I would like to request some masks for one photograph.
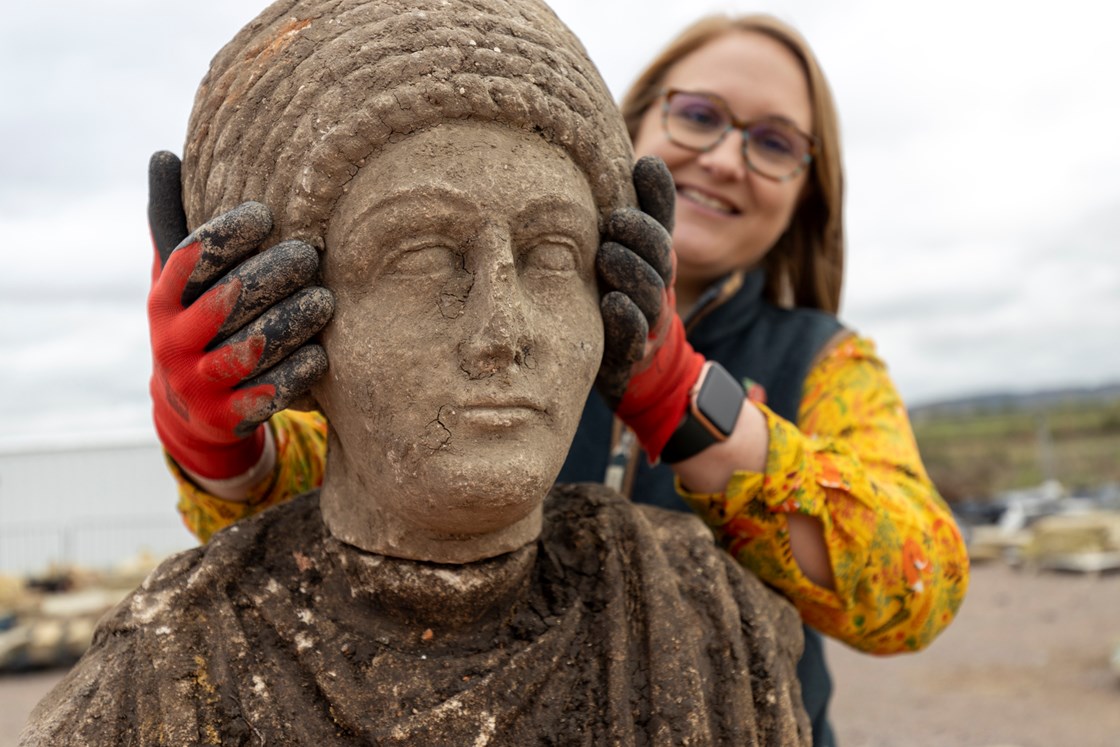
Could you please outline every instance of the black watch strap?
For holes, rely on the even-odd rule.
[[[726,440],[733,431],[745,399],[745,394],[742,385],[718,363],[709,361],[705,365],[689,396],[689,405],[684,417],[661,452],[661,461],[670,464],[682,461],[696,455],[714,444]]]

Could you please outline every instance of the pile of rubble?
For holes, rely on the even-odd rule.
[[[36,577],[24,578],[0,576],[0,672],[66,666],[77,660],[89,646],[97,621],[138,585],[159,560],[150,556],[142,556],[108,572],[96,572],[73,568],[56,568]]]
[[[970,559],[974,562],[1001,560],[1011,565],[1030,570],[1099,574],[1120,571],[1120,489],[1113,485],[1092,496],[1071,496],[1057,483],[1049,482],[1032,489],[1005,494],[996,500],[973,507],[971,514],[962,512],[958,517],[968,541]],[[1120,680],[1120,638],[1113,643],[1109,664],[1116,677]]]
[[[970,557],[974,562],[1001,559],[1011,564],[1039,570],[1097,573],[1120,569],[1120,506],[1113,507],[1110,492],[1107,500],[1088,496],[1071,496],[1059,484],[1050,482],[1033,489],[1005,494],[988,506],[999,506],[999,512],[989,511],[993,523],[970,523],[965,518],[965,533],[969,540]]]

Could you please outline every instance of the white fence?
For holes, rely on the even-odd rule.
[[[114,519],[103,518],[95,521],[27,523],[0,528],[0,573],[16,576],[39,575],[53,568],[75,566],[93,569],[108,569],[144,553],[161,557],[186,547],[183,530],[160,519],[121,517]]]
[[[191,546],[196,542],[183,527],[175,507],[175,487],[163,463],[162,454],[154,442],[129,442],[17,450],[0,453],[0,573],[14,575],[42,572],[54,564],[73,564],[101,569],[128,560],[144,551],[160,556]]]

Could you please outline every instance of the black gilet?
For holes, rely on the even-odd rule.
[[[801,308],[782,309],[763,299],[764,271],[758,270],[744,276],[730,276],[710,289],[700,299],[686,324],[688,341],[707,359],[719,362],[738,380],[755,382],[765,389],[767,406],[784,419],[797,423],[805,378],[822,348],[844,328],[834,316],[821,311]],[[614,414],[594,390],[587,401],[572,447],[556,482],[603,482],[610,458]],[[813,747],[827,747],[835,743],[827,719],[827,707],[831,692],[831,680],[823,657],[823,643],[818,632],[805,627],[805,651],[798,667],[804,702],[813,727]],[[639,458],[631,496],[634,501],[682,511],[689,510],[675,491],[672,471],[665,465],[650,466],[644,454]],[[731,292],[732,284],[741,282],[740,288]]]

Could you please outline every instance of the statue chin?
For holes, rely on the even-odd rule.
[[[542,440],[533,442],[534,448],[516,448],[517,443],[491,444],[480,450],[478,441],[463,442],[469,454],[450,448],[431,452],[421,459],[407,456],[416,449],[393,451],[379,460],[368,458],[363,449],[357,454],[332,431],[326,475],[320,498],[326,524],[333,536],[364,551],[399,558],[446,563],[469,563],[509,552],[535,540],[540,530],[541,505],[559,470],[563,451]]]

